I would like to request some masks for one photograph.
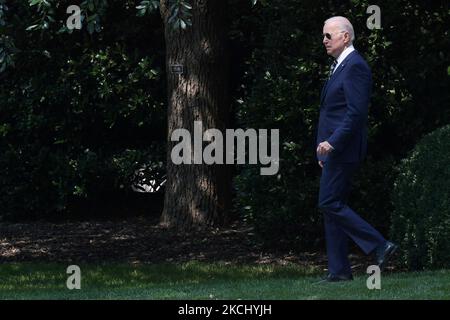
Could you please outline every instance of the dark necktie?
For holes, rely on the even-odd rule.
[[[334,60],[334,61],[330,69],[329,79],[330,78],[331,78],[332,75],[335,69],[338,62],[336,61],[338,60]]]

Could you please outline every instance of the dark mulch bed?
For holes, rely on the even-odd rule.
[[[211,262],[245,263],[250,264],[282,264],[292,263],[309,266],[314,265],[326,269],[326,257],[324,253],[307,253],[277,252],[265,250],[257,241],[252,229],[244,225],[235,224],[227,228],[188,232],[182,233],[162,227],[149,220],[142,218],[131,218],[126,220],[93,222],[76,222],[54,223],[44,222],[22,223],[0,223],[0,263],[6,263],[26,261],[31,262],[92,263],[114,262],[119,263],[179,263],[193,260]],[[351,260],[355,269],[360,270],[370,264],[369,259],[360,255],[351,255]]]

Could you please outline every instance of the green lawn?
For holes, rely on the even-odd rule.
[[[65,265],[49,264],[33,264],[25,263],[0,265],[0,299],[285,299],[289,300],[296,299],[450,299],[450,270],[415,273],[399,273],[383,274],[381,280],[381,290],[369,290],[366,286],[367,275],[362,274],[356,277],[354,281],[342,283],[320,284],[315,283],[320,276],[315,269],[305,269],[296,265],[280,266],[238,266],[232,265],[192,262],[179,265],[166,264],[133,266],[127,265],[81,265],[81,290],[69,290],[66,286],[67,275]]]

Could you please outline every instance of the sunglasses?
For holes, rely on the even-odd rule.
[[[323,37],[325,37],[329,40],[333,39],[332,38],[333,33],[332,35],[332,33],[327,33],[323,34]],[[339,31],[341,32],[337,32],[340,33],[342,33],[347,31]]]

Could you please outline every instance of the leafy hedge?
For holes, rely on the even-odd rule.
[[[137,18],[135,7],[120,1],[110,2],[109,11],[101,18],[106,28],[100,33],[90,33],[84,28],[70,34],[58,33],[59,25],[54,22],[46,32],[24,31],[33,19],[34,7],[30,8],[27,1],[9,3],[7,30],[19,50],[15,56],[16,67],[6,69],[0,76],[0,166],[2,170],[0,177],[0,218],[25,219],[70,218],[78,211],[84,211],[87,203],[92,203],[90,217],[108,214],[109,209],[120,202],[120,196],[129,193],[136,169],[148,164],[159,171],[164,171],[165,154],[166,126],[163,31],[160,19],[156,15],[146,20]],[[54,13],[60,18],[67,18],[64,3],[58,3],[58,8],[65,11]],[[123,204],[131,207],[133,203]]]
[[[398,176],[395,183],[393,198],[395,209],[392,216],[392,238],[400,244],[401,250],[401,262],[411,269],[437,268],[450,267],[450,167],[449,163],[450,157],[450,124],[425,136],[417,145],[408,157],[401,163]]]

